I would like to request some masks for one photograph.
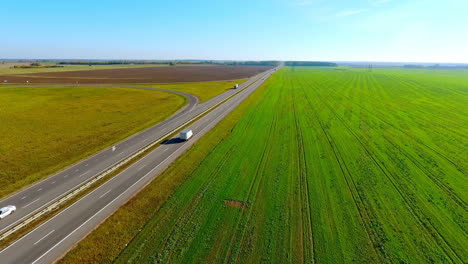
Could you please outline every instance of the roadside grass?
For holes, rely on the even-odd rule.
[[[249,79],[241,79],[243,80],[223,81],[204,82],[186,83],[162,84],[150,84],[152,85],[144,84],[140,86],[166,89],[179,91],[189,93],[197,96],[200,100],[200,102],[204,102],[233,88],[234,84],[240,84],[245,82]]]
[[[140,231],[144,226],[158,211],[161,207],[180,185],[183,184],[209,153],[221,142],[230,135],[232,129],[248,108],[261,97],[265,86],[259,88],[243,102],[214,128],[206,134],[193,146],[171,165],[161,174],[132,199],[128,202],[79,243],[57,263],[106,263],[111,262]],[[106,240],[106,244],[101,242]]]
[[[37,88],[10,88],[0,89],[0,166],[0,198],[19,190],[52,174],[131,135],[165,119],[174,113],[186,103],[186,99],[181,96],[169,93],[155,91],[110,87],[59,87]]]
[[[466,153],[468,122],[466,107],[468,96],[468,78],[456,77],[457,82],[448,81],[447,77],[434,71],[429,74],[398,70],[368,72],[364,70],[339,71],[300,67],[287,67],[274,75],[259,99],[250,104],[227,137],[217,144],[203,161],[195,166],[190,175],[154,214],[133,239],[118,256],[115,263],[206,263],[306,263],[465,263],[468,258],[467,211],[468,162]],[[108,234],[107,240],[119,239],[119,230]],[[241,202],[244,206],[240,208],[226,204],[229,200]]]
[[[78,71],[100,70],[109,69],[116,69],[133,68],[156,67],[167,67],[167,64],[143,64],[139,65],[136,64],[132,65],[90,65],[92,66],[86,65],[63,65],[63,67],[49,68],[10,68],[13,66],[5,67],[0,67],[0,75],[10,75],[31,74],[38,73],[55,72]],[[48,65],[47,63],[43,65]]]
[[[10,245],[30,232],[39,226],[58,214],[62,211],[67,208],[80,199],[96,189],[103,184],[126,169],[145,156],[161,145],[162,144],[156,144],[140,154],[121,167],[90,185],[89,187],[79,193],[52,210],[51,210],[32,222],[26,226],[20,229],[4,239],[0,241],[0,251]]]

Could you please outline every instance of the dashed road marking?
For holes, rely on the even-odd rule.
[[[40,198],[37,199],[22,207],[23,208],[25,208],[34,203],[38,201],[39,199]]]
[[[56,230],[53,230],[51,231],[43,237],[34,243],[34,245],[38,244],[38,243],[48,236]]]
[[[80,177],[81,177],[88,174],[90,172],[88,171],[84,173],[79,176]]]
[[[112,190],[109,190],[103,194],[99,197],[99,199],[103,197],[111,191]]]

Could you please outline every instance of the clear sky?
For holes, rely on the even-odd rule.
[[[0,58],[105,59],[221,59],[244,60],[303,60],[441,62],[468,62],[468,0],[195,0],[191,1],[151,0],[31,0],[5,1],[0,4],[0,26],[2,37],[0,43]]]

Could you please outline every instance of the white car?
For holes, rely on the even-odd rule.
[[[16,206],[10,205],[7,206],[0,209],[0,219],[2,219],[14,212],[16,210]]]

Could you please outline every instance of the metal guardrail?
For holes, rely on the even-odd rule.
[[[251,86],[268,74],[272,70],[269,70],[254,81],[252,83],[236,92],[225,99],[219,102],[182,124],[176,128],[150,143],[132,154],[125,159],[115,164],[103,172],[100,173],[96,176],[84,182],[68,192],[46,205],[42,208],[35,212],[24,220],[3,232],[0,236],[0,241],[4,240],[7,237],[49,212],[59,207],[60,205],[69,200],[91,186],[96,182],[125,165],[130,161],[152,147],[160,143],[164,139],[178,131],[217,107]]]

